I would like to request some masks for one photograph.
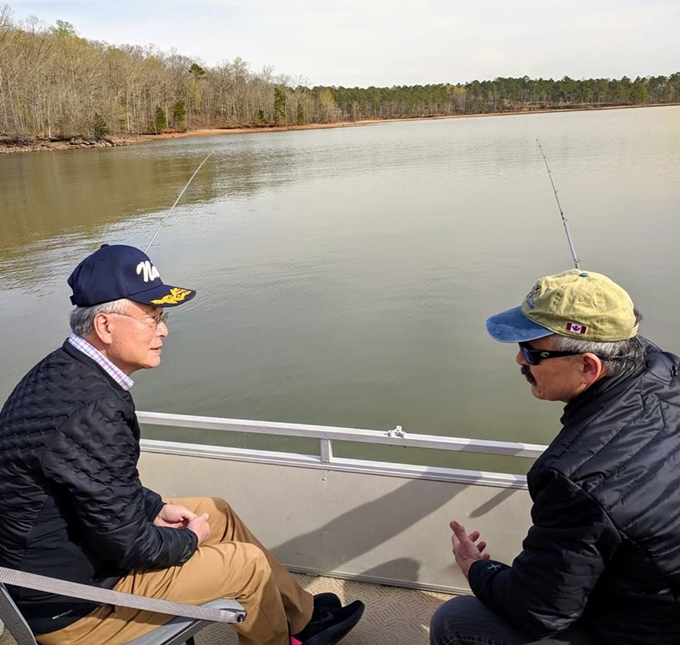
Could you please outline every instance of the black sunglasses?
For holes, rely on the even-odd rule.
[[[519,343],[520,349],[524,358],[529,365],[539,365],[542,360],[559,357],[573,356],[583,353],[581,352],[544,350],[533,348],[525,343]]]

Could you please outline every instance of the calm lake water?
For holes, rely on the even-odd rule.
[[[485,334],[485,317],[519,303],[538,277],[571,268],[572,262],[555,199],[536,139],[544,146],[582,268],[608,274],[628,290],[645,316],[641,332],[671,352],[680,353],[680,107],[653,108],[389,123],[350,128],[179,139],[122,148],[0,156],[0,275],[2,351],[0,397],[3,401],[21,376],[68,335],[69,290],[65,281],[74,265],[104,242],[146,246],[181,189],[206,154],[213,153],[148,251],[165,281],[198,289],[196,300],[172,312],[161,368],[135,375],[137,409],[387,430],[402,424],[404,431],[548,443],[558,429],[561,404],[534,401],[514,361],[515,347],[496,343]],[[191,440],[222,441],[196,432]]]

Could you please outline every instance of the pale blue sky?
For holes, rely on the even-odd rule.
[[[72,23],[82,37],[117,44],[154,45],[167,52],[173,50],[211,66],[241,56],[256,71],[269,64],[279,73],[303,78],[311,84],[358,86],[458,82],[502,76],[559,77],[568,75],[574,78],[666,75],[680,70],[680,0],[401,0],[184,0],[41,0],[10,0],[15,22],[33,15],[51,26],[58,18]]]

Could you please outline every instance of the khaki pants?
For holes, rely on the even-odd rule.
[[[285,568],[261,545],[227,503],[218,498],[185,498],[165,501],[183,505],[198,515],[209,513],[210,536],[184,565],[153,571],[133,571],[118,582],[114,590],[196,605],[218,598],[236,598],[248,612],[245,623],[234,627],[239,633],[239,645],[290,645],[289,633],[300,632],[310,620],[313,609],[313,597],[302,590]],[[58,631],[39,636],[37,640],[43,645],[119,645],[134,639],[171,620],[171,616],[103,604],[87,616]]]

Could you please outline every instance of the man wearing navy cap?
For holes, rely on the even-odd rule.
[[[523,550],[510,566],[491,559],[477,530],[469,533],[459,521],[451,521],[453,553],[474,594],[449,601],[436,610],[431,622],[431,645],[566,643],[585,645],[672,645],[680,642],[680,359],[638,336],[639,316],[628,293],[604,275],[575,269],[539,279],[520,306],[488,318],[487,330],[496,341],[519,344],[516,360],[536,399],[565,402],[561,431],[527,474],[527,483],[533,502],[531,527],[523,543]]]
[[[148,256],[132,246],[104,245],[78,265],[67,281],[72,290],[71,337],[39,363],[18,384],[0,412],[0,542],[0,566],[86,584],[196,605],[220,597],[236,597],[248,612],[246,622],[238,626],[240,645],[333,645],[358,622],[364,607],[358,600],[344,608],[333,593],[313,597],[301,589],[279,562],[260,544],[226,502],[213,497],[166,501],[141,485],[137,471],[140,432],[130,391],[133,372],[158,366],[167,332],[165,309],[181,305],[194,297],[194,290],[165,284]],[[21,589],[11,589],[18,607],[43,645],[125,644],[170,619],[166,616]]]

